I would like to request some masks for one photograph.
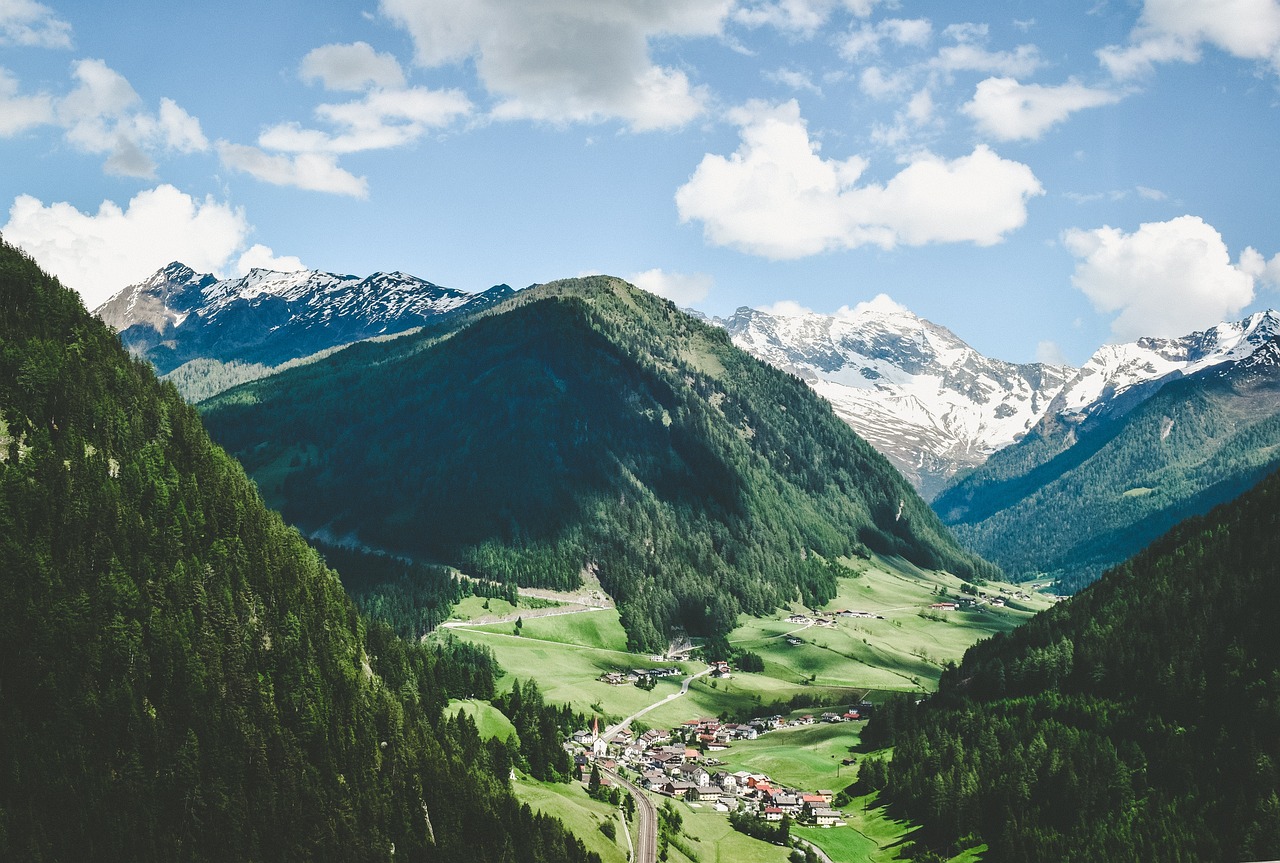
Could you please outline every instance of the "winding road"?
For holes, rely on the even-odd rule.
[[[607,742],[611,742],[616,735],[623,729],[629,726],[632,721],[645,714],[687,693],[692,682],[697,679],[710,673],[713,669],[709,667],[702,671],[688,677],[683,682],[679,691],[671,694],[625,718],[615,725],[606,728],[600,736]]]

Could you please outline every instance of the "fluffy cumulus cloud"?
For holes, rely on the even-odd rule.
[[[1079,110],[1116,103],[1123,94],[1104,89],[1092,88],[1073,81],[1054,86],[1019,83],[1016,79],[1007,77],[991,77],[980,82],[971,101],[962,106],[962,111],[975,120],[981,131],[999,140],[1035,140],[1050,128]]]
[[[707,242],[774,259],[788,259],[871,244],[881,247],[952,242],[992,245],[1026,222],[1028,199],[1044,193],[1041,185],[1028,166],[1002,158],[983,145],[954,161],[919,152],[887,183],[861,182],[869,163],[857,155],[844,160],[824,159],[809,135],[795,100],[774,106],[753,102],[730,113],[730,119],[740,127],[742,143],[736,152],[727,157],[707,153],[688,182],[677,190],[676,201],[682,222],[701,221]]]
[[[627,280],[638,287],[649,292],[670,300],[681,307],[689,307],[705,299],[714,285],[714,278],[707,274],[698,273],[690,274],[667,272],[661,269],[655,268],[631,275]]]
[[[704,112],[708,93],[691,82],[683,70],[656,64],[650,54],[650,41],[659,38],[694,38],[720,35],[734,0],[650,0],[644,3],[615,0],[528,0],[519,4],[497,0],[381,0],[382,12],[407,30],[414,41],[417,63],[430,68],[472,59],[481,84],[499,101],[492,111],[497,118],[541,120],[555,122],[593,122],[616,118],[638,131],[680,127]]]
[[[909,46],[922,47],[928,44],[932,36],[932,23],[927,19],[885,19],[874,24],[864,23],[850,31],[839,43],[839,51],[844,58],[851,61],[857,61],[880,52],[882,45],[888,43],[899,46]]]
[[[1154,64],[1169,62],[1198,62],[1204,44],[1212,45],[1238,58],[1264,62],[1280,73],[1280,2],[1276,0],[1144,0],[1141,15],[1127,45],[1107,47],[1098,52],[1099,59],[1117,78],[1127,78],[1149,72]]]
[[[19,81],[5,69],[0,68],[0,138],[13,136],[32,128],[52,123],[54,118],[53,99],[46,94],[21,95]]]
[[[297,256],[276,256],[271,248],[262,244],[255,244],[238,257],[235,269],[238,274],[243,275],[254,269],[264,269],[279,272],[294,272],[308,269]]]
[[[1012,51],[991,51],[986,46],[990,28],[984,24],[958,24],[949,26],[943,31],[943,35],[955,43],[943,47],[929,64],[932,69],[948,73],[959,72],[972,72],[1019,77],[1029,75],[1043,64],[1036,45],[1026,44],[1016,46]]]
[[[1118,313],[1111,326],[1116,338],[1126,340],[1145,335],[1177,337],[1235,315],[1253,300],[1261,255],[1247,248],[1238,265],[1231,262],[1227,246],[1217,230],[1197,216],[1185,215],[1163,222],[1144,223],[1132,234],[1107,226],[1092,230],[1072,229],[1064,234],[1065,245],[1077,259],[1072,282],[1102,314]]]
[[[58,17],[52,9],[32,0],[0,0],[0,45],[52,48],[71,48],[71,26]]]
[[[290,154],[268,153],[257,147],[235,144],[223,141],[217,144],[219,158],[226,167],[246,173],[260,180],[274,185],[291,186],[302,189],[365,198],[368,194],[368,183],[364,177],[358,177],[337,165],[336,157],[331,154],[308,152]]]
[[[110,174],[138,177],[153,177],[155,170],[155,158],[161,155],[201,152],[210,148],[199,122],[172,99],[162,98],[156,111],[149,110],[127,79],[101,60],[83,59],[72,63],[71,74],[74,85],[65,95],[55,96],[45,93],[23,95],[18,80],[6,70],[0,69],[0,137],[7,137],[41,126],[60,127],[67,143],[76,151],[107,157],[103,167]]]
[[[53,100],[53,121],[62,127],[68,143],[82,152],[107,156],[104,166],[108,173],[137,177],[152,177],[155,170],[154,156],[164,153],[189,153],[207,150],[209,146],[198,121],[171,99],[162,98],[157,112],[147,110],[138,94],[127,80],[101,60],[83,59],[73,64],[72,73],[77,85],[64,96]]]
[[[270,126],[260,134],[256,146],[220,141],[217,150],[224,165],[272,184],[357,197],[368,196],[368,182],[338,165],[338,155],[406,146],[469,115],[473,107],[466,95],[457,90],[434,90],[424,87],[406,87],[402,68],[392,55],[378,53],[366,43],[324,45],[308,53],[300,64],[299,75],[303,80],[320,82],[327,90],[365,91],[361,98],[345,102],[320,104],[313,110],[323,129],[290,122]]]
[[[304,82],[320,81],[327,89],[336,90],[360,91],[369,86],[398,88],[404,86],[405,78],[399,62],[390,54],[376,52],[367,42],[357,42],[350,44],[331,44],[314,49],[306,55],[300,65],[299,73]]]
[[[7,241],[26,249],[40,264],[78,292],[91,309],[123,287],[140,280],[171,261],[181,260],[198,271],[222,273],[233,256],[242,248],[249,229],[243,210],[210,199],[198,200],[169,185],[163,185],[138,193],[124,208],[105,200],[95,212],[83,212],[66,202],[45,204],[26,194],[15,199],[7,222],[0,231]]]

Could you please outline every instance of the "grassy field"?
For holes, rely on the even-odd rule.
[[[787,849],[751,838],[732,829],[726,816],[706,807],[694,807],[684,803],[677,803],[682,820],[680,843],[669,846],[669,863],[762,863],[786,863],[789,853]],[[679,849],[679,845],[686,845],[696,856],[692,860]],[[653,796],[655,803],[660,806],[667,798]]]
[[[618,613],[613,609],[603,609],[598,611],[592,611],[522,619],[521,635],[525,638],[568,644],[626,653],[626,635],[621,625]],[[478,631],[513,633],[515,628],[510,622],[476,627]]]
[[[462,712],[468,713],[482,738],[499,737],[506,740],[517,732],[508,718],[488,702],[471,699],[461,700],[453,699],[445,710],[445,714],[451,717]]]
[[[565,784],[541,782],[520,774],[513,783],[513,789],[521,801],[536,810],[560,819],[572,833],[582,839],[589,849],[599,854],[603,863],[627,863],[626,841],[617,808],[590,798],[580,783],[572,782]],[[612,841],[600,831],[600,824],[612,819],[616,826],[616,838]]]
[[[512,605],[504,599],[498,598],[488,598],[476,596],[468,596],[456,605],[449,619],[459,621],[468,621],[485,616],[504,615],[518,612],[517,607]]]
[[[957,660],[972,643],[991,634],[1012,629],[1029,617],[1030,612],[987,607],[982,611],[931,612],[929,606],[945,597],[958,597],[962,581],[948,574],[922,571],[899,560],[876,559],[871,561],[844,561],[860,577],[840,579],[837,596],[824,610],[853,610],[869,612],[884,619],[838,618],[835,627],[799,627],[782,619],[746,619],[730,636],[731,643],[759,654],[765,660],[765,674],[785,681],[876,689],[925,690],[935,689],[944,661]],[[1038,610],[1048,606],[1048,600],[1037,598],[1021,603]],[[982,589],[996,595],[1001,587],[1013,591],[1012,585],[992,583]],[[787,635],[804,642],[798,645],[788,644]],[[798,604],[791,610],[808,613]]]
[[[848,750],[859,742],[858,732],[862,723],[850,722],[834,724],[820,723],[810,726],[780,729],[764,735],[753,741],[737,741],[729,749],[714,756],[728,765],[724,769],[730,772],[744,770],[768,774],[773,780],[807,791],[825,789],[840,790],[857,778],[855,766],[842,766],[841,761],[852,756]]]
[[[728,714],[736,717],[805,693],[829,705],[854,703],[865,697],[877,702],[887,691],[925,691],[934,689],[944,661],[959,659],[967,647],[985,636],[1012,629],[1051,601],[1040,596],[1018,603],[1022,608],[940,612],[929,609],[931,603],[960,596],[961,581],[944,573],[924,572],[898,560],[841,561],[860,575],[840,580],[837,597],[824,609],[868,611],[880,618],[838,618],[835,627],[799,626],[782,619],[805,608],[780,609],[773,619],[746,619],[728,636],[734,645],[758,653],[766,663],[763,674],[735,673],[730,680],[698,679],[687,693],[647,713],[641,721],[650,727],[670,727],[692,718]],[[625,652],[626,640],[615,609],[523,619],[518,636],[512,622],[450,629],[452,636],[490,647],[505,672],[498,686],[509,686],[513,679],[536,679],[546,698],[611,721],[633,713],[679,691],[680,678],[662,679],[650,693],[629,685],[611,686],[597,679],[603,672],[671,664]],[[741,769],[766,773],[776,780],[806,790],[846,788],[856,777],[859,756],[848,751],[858,742],[861,723],[819,724],[775,731],[755,741],[740,741],[716,756],[732,771]],[[914,826],[893,819],[868,796],[843,807],[849,825],[841,828],[796,828],[796,834],[815,843],[839,863],[882,863],[897,860]],[[521,778],[515,784],[518,795],[532,806],[560,818],[608,863],[626,863],[625,837],[621,829],[613,842],[599,832],[600,822],[615,815],[610,807],[590,800],[577,784],[551,785]],[[737,834],[720,813],[683,804],[685,843],[699,863],[783,863],[787,851]],[[484,734],[511,733],[506,719],[483,703],[457,702],[449,710],[469,710]],[[513,612],[506,602],[468,598],[454,614],[458,620]],[[1018,590],[1014,585],[992,584],[982,587],[989,595]],[[981,848],[957,856],[952,863],[977,863]],[[702,661],[679,664],[686,675],[705,669]],[[673,845],[670,861],[693,863]],[[803,642],[788,645],[787,635]]]
[[[780,610],[776,619],[746,619],[730,636],[731,643],[759,654],[766,664],[761,674],[738,674],[728,680],[699,679],[687,697],[669,702],[643,718],[648,725],[673,725],[698,716],[740,715],[799,694],[817,695],[830,704],[856,702],[869,690],[933,690],[945,661],[958,659],[970,644],[992,633],[1011,629],[1030,615],[1013,609],[992,609],[982,612],[930,612],[927,607],[942,595],[957,596],[961,581],[949,575],[921,571],[898,560],[848,561],[862,575],[840,580],[838,595],[827,609],[856,609],[880,615],[885,619],[837,618],[837,626],[800,628],[783,620],[792,610]],[[536,678],[549,700],[571,703],[576,710],[613,719],[624,717],[677,690],[676,679],[663,680],[651,694],[630,686],[610,686],[595,679],[607,671],[664,664],[625,651],[625,636],[615,609],[525,619],[517,637],[512,623],[450,629],[451,634],[490,647],[507,673],[504,680]],[[477,616],[482,601],[472,596],[461,605],[455,616]],[[700,663],[686,663],[681,667],[689,674],[703,668]],[[490,614],[508,605],[501,600],[490,600]],[[796,646],[786,643],[788,633],[804,642]],[[1031,603],[1047,607],[1048,601],[1035,599]],[[983,588],[994,594],[1002,585]]]

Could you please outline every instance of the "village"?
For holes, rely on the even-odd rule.
[[[725,814],[751,815],[764,823],[790,821],[822,827],[845,826],[845,820],[836,807],[836,792],[830,789],[800,789],[785,786],[763,773],[741,770],[730,773],[716,756],[737,742],[753,740],[779,729],[826,723],[838,723],[865,720],[874,707],[866,701],[845,709],[785,718],[781,714],[735,723],[708,718],[688,720],[674,729],[649,729],[637,734],[625,725],[603,734],[597,724],[577,732],[564,744],[573,754],[578,775],[585,786],[592,781],[592,772],[603,787],[610,787],[609,773],[625,776],[639,789],[684,801],[693,807],[707,807]],[[660,669],[610,672],[599,679],[617,685],[628,682],[644,686],[645,676],[669,676],[678,669]],[[711,662],[706,673],[714,677],[727,678],[733,673],[726,662]]]

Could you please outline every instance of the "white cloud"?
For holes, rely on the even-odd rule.
[[[1103,89],[1090,88],[1074,81],[1055,86],[1023,84],[1010,77],[992,77],[982,81],[977,85],[973,99],[962,106],[961,110],[975,120],[980,130],[1000,140],[1036,140],[1047,130],[1079,110],[1115,103],[1123,98],[1122,94]]]
[[[442,91],[425,88],[411,88],[400,90],[376,90],[357,101],[335,104],[323,104],[317,107],[315,114],[338,129],[337,134],[303,127],[296,123],[280,124],[269,128],[260,135],[258,145],[266,149],[292,153],[315,153],[342,154],[403,146],[419,139],[432,129],[445,126],[469,113],[472,107],[465,95],[455,90]]]
[[[757,310],[769,315],[780,317],[802,317],[815,314],[814,310],[792,300],[781,300],[772,304],[759,306]]]
[[[363,97],[349,102],[319,104],[314,110],[315,117],[330,129],[308,128],[297,122],[279,123],[260,132],[256,147],[220,141],[217,149],[224,164],[268,183],[358,197],[368,196],[368,182],[338,165],[338,155],[405,146],[472,113],[474,105],[460,90],[435,90],[424,87],[405,87],[403,71],[393,56],[378,53],[366,43],[324,45],[306,54],[298,72],[305,81],[319,81],[330,90],[365,90]]]
[[[874,99],[884,99],[904,92],[912,86],[913,80],[911,75],[904,71],[900,70],[886,74],[880,67],[872,66],[864,69],[859,78],[859,86],[863,93]]]
[[[878,53],[885,41],[900,46],[924,47],[932,39],[932,23],[927,19],[886,19],[873,24],[865,23],[848,33],[839,44],[839,51],[844,58],[851,61],[856,61],[866,56]]]
[[[704,88],[693,86],[683,70],[657,65],[650,56],[650,40],[658,38],[692,38],[720,36],[734,0],[650,0],[642,4],[617,0],[536,0],[514,3],[498,0],[381,0],[381,11],[408,31],[414,41],[417,63],[429,68],[473,59],[481,84],[500,100],[492,113],[501,119],[530,119],[554,122],[596,122],[617,118],[639,131],[682,126],[703,113],[708,96]]]
[[[386,53],[378,53],[367,43],[361,41],[350,44],[332,44],[313,49],[302,60],[299,69],[300,78],[307,82],[320,81],[327,89],[334,90],[360,91],[367,87],[400,88],[405,85],[405,77],[399,63],[393,55]]]
[[[876,6],[886,0],[756,0],[743,4],[734,11],[733,16],[735,21],[749,27],[770,26],[777,29],[811,35],[824,26],[836,10],[841,8],[858,18],[868,18]]]
[[[1265,62],[1280,72],[1280,3],[1275,0],[1144,0],[1142,12],[1126,46],[1109,46],[1097,52],[1100,61],[1118,79],[1130,78],[1150,71],[1154,64],[1169,62],[1198,62],[1202,45],[1210,44],[1238,58]]]
[[[1062,349],[1056,342],[1049,340],[1042,340],[1037,343],[1035,358],[1037,362],[1057,366],[1066,366],[1070,365]]]
[[[1247,247],[1241,254],[1238,266],[1241,270],[1268,287],[1274,289],[1280,288],[1280,254],[1274,255],[1270,261],[1266,261],[1263,255],[1251,247]]]
[[[33,0],[0,0],[0,45],[10,45],[51,48],[71,48],[71,26],[58,17],[53,10]]]
[[[642,289],[670,300],[681,307],[690,307],[706,298],[714,285],[714,278],[707,274],[697,273],[691,274],[671,273],[655,268],[629,276],[626,280]]]
[[[1119,313],[1111,325],[1112,332],[1122,341],[1143,336],[1179,336],[1235,315],[1253,300],[1257,263],[1261,256],[1249,249],[1241,257],[1242,266],[1232,265],[1227,247],[1218,231],[1197,216],[1185,215],[1163,222],[1143,223],[1133,234],[1107,226],[1092,230],[1071,229],[1064,234],[1064,243],[1077,260],[1072,282],[1102,314]]]
[[[16,78],[6,70],[0,67],[0,138],[13,136],[29,129],[50,123],[54,121],[53,101],[48,95],[42,94],[27,96],[19,96],[19,84]]]
[[[1019,77],[1031,74],[1042,65],[1037,46],[1027,44],[1018,46],[1012,51],[990,51],[975,43],[964,42],[942,48],[931,65],[940,70],[947,72],[965,71]]]
[[[928,153],[918,154],[886,184],[859,183],[869,163],[857,155],[844,160],[822,159],[794,100],[775,106],[754,101],[729,113],[729,119],[741,128],[741,146],[729,158],[707,153],[687,183],[677,190],[676,200],[681,222],[701,221],[707,242],[774,259],[789,259],[870,244],[884,248],[945,242],[970,242],[980,245],[993,245],[1026,222],[1026,201],[1044,191],[1028,166],[1001,158],[983,145],[968,155],[949,161]]]
[[[240,255],[236,263],[236,272],[240,275],[246,275],[251,269],[259,268],[279,272],[294,272],[308,269],[297,256],[276,256],[271,248],[261,244],[255,244]]]
[[[845,305],[836,310],[834,316],[841,319],[850,320],[855,320],[868,313],[875,313],[895,315],[900,314],[911,314],[910,310],[884,293],[880,293],[870,300],[860,302],[851,307]]]
[[[802,90],[821,95],[822,91],[807,74],[793,69],[781,68],[765,74],[766,79],[770,80],[794,90],[800,91]]]
[[[315,152],[303,152],[292,155],[269,154],[255,147],[220,141],[216,147],[222,163],[229,168],[247,173],[258,179],[272,184],[363,198],[368,196],[368,185],[365,177],[357,177],[337,165],[335,155]]]
[[[242,247],[249,230],[243,211],[207,197],[201,202],[166,184],[138,193],[124,209],[110,201],[104,201],[95,213],[83,213],[67,202],[46,204],[29,195],[18,196],[10,209],[8,222],[0,231],[6,240],[25,249],[40,264],[78,292],[91,309],[123,287],[139,281],[170,261],[181,260],[201,272],[222,273],[231,257]]]
[[[169,98],[161,99],[158,113],[153,114],[145,110],[139,95],[125,78],[101,60],[85,59],[74,63],[71,71],[78,85],[66,95],[53,101],[54,121],[63,128],[67,142],[82,152],[108,156],[104,166],[108,173],[139,177],[152,177],[155,169],[154,155],[164,152],[190,153],[207,150],[209,146],[198,121]]]
[[[828,316],[845,321],[857,321],[869,313],[893,315],[912,314],[908,308],[900,304],[884,293],[880,293],[871,299],[859,302],[852,306],[843,305]],[[768,305],[756,306],[757,310],[773,316],[782,317],[804,317],[820,313],[793,300],[785,299]]]

